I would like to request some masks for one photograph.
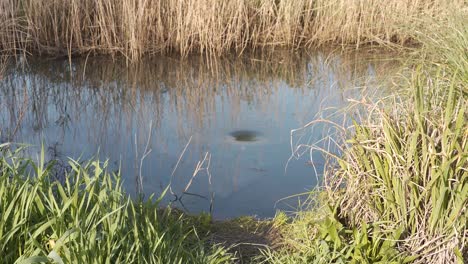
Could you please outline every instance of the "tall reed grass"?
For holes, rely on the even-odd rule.
[[[468,256],[468,114],[467,74],[468,64],[468,33],[466,9],[452,12],[450,16],[437,20],[425,19],[415,28],[408,28],[422,45],[413,55],[405,72],[396,81],[397,94],[377,102],[361,101],[357,103],[361,111],[361,118],[345,129],[340,146],[339,156],[323,150],[332,160],[324,176],[324,191],[321,198],[322,207],[312,212],[302,212],[287,229],[288,245],[292,250],[279,253],[266,252],[267,260],[274,263],[312,263],[390,263],[465,263]]]
[[[123,54],[129,58],[136,59],[146,54],[165,52],[176,52],[186,55],[192,52],[217,55],[232,51],[239,53],[247,49],[281,46],[292,48],[307,46],[323,46],[332,43],[358,47],[369,43],[382,42],[406,43],[412,41],[413,35],[401,30],[401,25],[410,25],[423,17],[435,17],[446,12],[447,7],[461,7],[466,4],[461,0],[447,1],[443,0],[427,1],[393,0],[388,1],[342,0],[333,1],[327,0],[261,0],[257,1],[247,0],[222,1],[208,0],[173,1],[167,0],[93,0],[75,1],[53,0],[40,1],[30,0],[5,0],[0,3],[0,49],[4,51],[62,55],[98,53]]]

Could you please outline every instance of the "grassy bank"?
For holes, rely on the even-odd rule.
[[[246,49],[271,48],[282,46],[290,48],[322,46],[332,44],[359,47],[366,44],[390,42],[402,44],[414,41],[412,33],[402,30],[402,25],[409,26],[419,22],[421,18],[443,16],[452,8],[460,8],[466,4],[461,0],[448,1],[444,0],[426,1],[393,0],[389,1],[339,0],[335,1],[325,0],[245,0],[225,1],[203,0],[180,1],[158,0],[96,0],[74,1],[49,0],[45,1],[23,0],[4,0],[0,5],[0,49],[4,52],[17,52],[62,55],[97,53],[122,54],[134,60],[146,54],[165,52],[177,52],[184,55],[192,52],[219,55],[233,51],[240,53]]]
[[[284,228],[284,249],[278,252],[265,252],[268,262],[279,263],[466,263],[468,259],[468,211],[468,116],[466,112],[468,108],[468,34],[466,13],[453,12],[452,16],[436,21],[427,20],[426,26],[411,30],[422,47],[415,51],[404,74],[395,78],[396,95],[376,102],[365,100],[356,103],[363,114],[354,125],[343,130],[342,140],[339,144],[341,155],[335,156],[326,150],[322,150],[332,159],[324,176],[323,190],[311,199],[316,207],[298,213]]]
[[[43,156],[37,161],[22,158],[18,150],[12,152],[8,145],[2,144],[0,150],[0,263],[160,263],[230,263],[232,258],[224,249],[207,244],[205,240],[209,217],[188,217],[170,209],[161,209],[156,198],[143,202],[131,199],[122,191],[119,177],[106,171],[106,164],[95,161],[81,163],[70,161],[71,169],[66,178],[56,179],[57,167],[52,163],[44,163]]]

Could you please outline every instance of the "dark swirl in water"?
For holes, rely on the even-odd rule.
[[[229,134],[233,137],[235,141],[250,142],[258,141],[261,134],[260,132],[249,130],[239,130],[232,132]]]

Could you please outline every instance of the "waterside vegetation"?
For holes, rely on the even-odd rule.
[[[44,151],[38,161],[21,158],[21,147],[13,151],[11,145],[3,144],[1,148],[0,169],[0,247],[1,263],[145,263],[230,263],[232,257],[223,248],[214,246],[205,246],[204,242],[209,218],[202,216],[189,218],[170,208],[162,209],[156,196],[145,201],[133,200],[123,192],[119,176],[106,170],[107,164],[96,160],[81,162],[70,160],[70,169],[65,178],[57,178],[57,163],[44,161]]]
[[[182,3],[171,1],[87,1],[83,3],[54,1],[47,5],[26,1],[4,1],[0,6],[1,18],[0,47],[5,51],[21,51],[57,54],[98,52],[103,53],[120,53],[133,59],[147,53],[177,51],[184,55],[193,51],[221,54],[229,50],[241,51],[249,47],[270,47],[276,45],[295,47],[332,43],[360,45],[376,42],[404,50],[411,57],[404,72],[394,79],[396,94],[376,102],[365,99],[352,102],[357,110],[356,122],[350,127],[342,128],[341,141],[335,141],[339,156],[328,149],[320,149],[330,157],[321,188],[310,194],[310,206],[291,216],[281,213],[266,224],[277,233],[278,242],[274,248],[260,247],[257,255],[244,260],[221,245],[208,242],[209,233],[215,230],[208,216],[188,217],[169,208],[160,210],[157,198],[146,201],[129,199],[121,189],[118,175],[107,172],[104,163],[98,161],[80,162],[70,160],[71,169],[63,180],[54,178],[53,164],[48,164],[41,158],[36,162],[24,158],[8,144],[1,145],[0,168],[0,254],[5,262],[27,263],[48,262],[119,263],[228,263],[239,261],[274,263],[463,263],[468,259],[468,112],[468,48],[467,8],[462,1],[378,1],[367,4],[362,1],[233,1],[229,2],[189,1]],[[408,49],[396,44],[415,42],[419,47]]]
[[[466,112],[468,108],[468,43],[467,16],[454,15],[436,23],[429,20],[426,25],[415,30],[415,37],[422,45],[416,52],[405,73],[395,78],[395,83],[398,89],[394,95],[376,102],[364,99],[353,104],[364,113],[352,126],[342,130],[342,140],[338,145],[341,155],[335,155],[327,150],[323,150],[332,160],[324,174],[323,186],[318,195],[310,197],[314,205],[313,209],[302,211],[284,228],[287,248],[278,252],[267,252],[268,262],[281,263],[466,263],[468,256],[467,252],[468,234],[467,224],[468,220],[468,116]]]
[[[389,43],[406,44],[415,42],[413,32],[406,30],[402,25],[419,25],[422,18],[446,16],[453,9],[463,8],[466,3],[462,0],[448,1],[444,0],[426,1],[393,0],[389,1],[340,0],[336,1],[324,0],[246,0],[224,1],[202,0],[181,1],[159,0],[98,0],[70,1],[50,0],[46,1],[22,0],[4,0],[0,5],[0,48],[3,52],[16,53],[57,55],[88,54],[94,53],[121,54],[132,60],[136,60],[146,54],[176,52],[184,56],[193,52],[217,56],[232,52],[240,53],[245,50],[260,49],[272,49],[276,47],[286,47],[290,49],[325,46],[331,44],[358,47],[374,43]]]

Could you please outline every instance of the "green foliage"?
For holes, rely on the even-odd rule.
[[[451,72],[451,66],[443,68],[439,65],[437,69],[427,66],[415,69],[409,84],[412,92],[409,102],[402,103],[396,110],[384,110],[374,117],[374,123],[355,124],[355,135],[347,141],[348,147],[335,176],[344,179],[351,187],[334,197],[343,201],[342,215],[350,219],[352,225],[359,225],[361,221],[371,222],[380,221],[391,223],[384,228],[391,231],[396,225],[403,227],[406,234],[404,246],[408,251],[413,251],[421,256],[421,261],[442,263],[455,261],[455,248],[466,244],[468,184],[468,132],[466,109],[468,109],[468,101],[464,93],[468,80],[457,71]],[[437,250],[444,252],[439,255],[430,255]]]
[[[336,215],[336,207],[334,211],[329,208],[324,210],[311,213],[299,213],[292,223],[286,225],[283,229],[285,236],[295,241],[287,240],[286,242],[288,246],[293,247],[278,252],[264,251],[264,259],[261,260],[266,263],[405,263],[415,258],[411,256],[406,256],[397,250],[397,243],[400,238],[402,233],[402,229],[397,229],[390,233],[385,233],[380,227],[379,223],[369,224],[364,223],[359,227],[351,228],[344,225],[340,222]]]
[[[107,162],[90,161],[83,164],[70,160],[71,170],[62,182],[54,180],[50,174],[53,164],[45,164],[43,151],[38,163],[21,157],[20,150],[12,151],[4,145],[1,150],[0,161],[0,253],[2,263],[38,263],[42,262],[59,263],[230,263],[232,257],[221,248],[209,247],[201,240],[200,233],[194,227],[198,222],[170,209],[160,209],[159,204],[161,198],[144,201],[132,201],[122,190],[119,176],[108,173],[106,169]]]
[[[329,197],[320,202],[334,210],[319,210],[309,213],[301,212],[287,228],[286,237],[296,237],[285,241],[287,249],[280,252],[265,252],[266,261],[274,263],[441,263],[463,263],[466,255],[468,240],[468,120],[468,74],[468,31],[466,26],[467,22],[466,9],[452,12],[449,16],[441,16],[438,21],[428,20],[411,30],[410,34],[421,43],[416,59],[412,59],[402,81],[398,81],[398,93],[394,97],[375,104],[363,103],[368,110],[364,119],[354,123],[354,129],[344,134],[342,157],[331,156],[335,161],[325,174],[325,191]]]

